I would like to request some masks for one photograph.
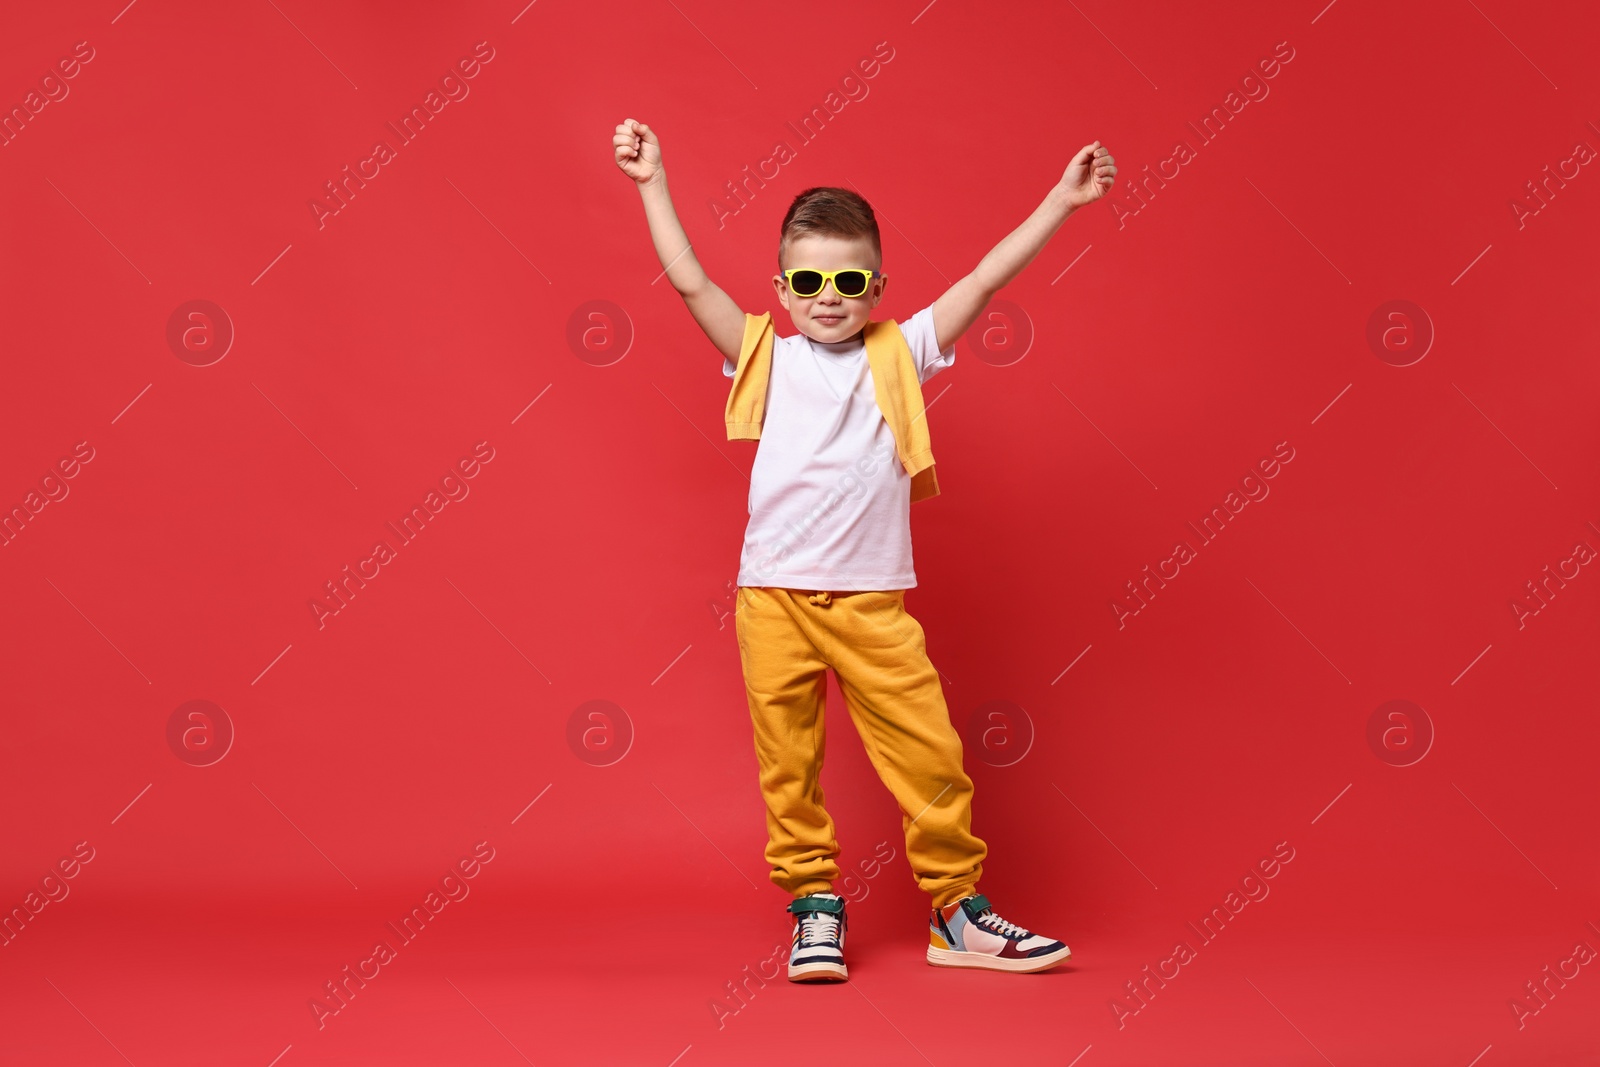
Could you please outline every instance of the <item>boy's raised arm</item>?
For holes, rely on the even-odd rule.
[[[629,118],[618,125],[613,139],[615,160],[620,169],[636,182],[641,195],[655,249],[669,279],[708,338],[727,359],[737,362],[744,334],[745,312],[722,290],[712,282],[696,258],[674,208],[667,187],[658,138],[649,126]]]
[[[1068,165],[1061,179],[1031,216],[985,255],[973,271],[955,283],[932,304],[937,345],[941,351],[966,332],[996,292],[1010,282],[1035,257],[1071,213],[1103,196],[1111,187],[1117,169],[1108,150],[1097,141],[1083,147]]]

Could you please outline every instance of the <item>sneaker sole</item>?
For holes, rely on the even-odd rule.
[[[941,949],[930,945],[927,951],[927,962],[934,966],[988,969],[1017,973],[1032,973],[1050,968],[1070,958],[1070,949],[1066,946],[1055,952],[1041,956],[1018,959],[1006,959],[975,952]]]
[[[788,967],[788,980],[801,982],[812,981],[847,981],[847,970],[843,965],[830,963],[812,963]]]

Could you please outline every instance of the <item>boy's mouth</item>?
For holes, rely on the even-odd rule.
[[[827,325],[834,325],[844,321],[844,315],[820,315],[814,317],[818,322]]]

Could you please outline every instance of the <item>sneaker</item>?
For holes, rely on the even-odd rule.
[[[831,892],[803,896],[793,900],[786,909],[796,916],[787,976],[790,981],[841,981],[848,977],[842,953],[847,923],[844,898]]]
[[[927,962],[937,966],[982,968],[1024,973],[1044,970],[1070,958],[1070,949],[1063,943],[1029,931],[1001,918],[993,911],[987,898],[975,893],[944,907],[932,910]]]

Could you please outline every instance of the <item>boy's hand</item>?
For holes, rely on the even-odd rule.
[[[1108,150],[1098,141],[1084,146],[1068,165],[1059,184],[1073,209],[1085,206],[1104,196],[1112,186],[1117,169]]]
[[[617,125],[613,140],[615,160],[620,169],[636,182],[642,185],[655,179],[661,172],[661,151],[658,138],[648,126],[630,118]]]

